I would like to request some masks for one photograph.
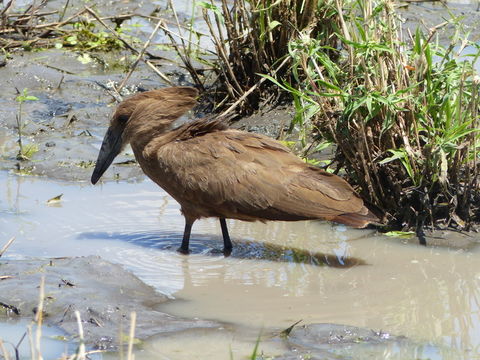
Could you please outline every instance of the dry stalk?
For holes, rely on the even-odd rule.
[[[184,51],[181,51],[176,41],[172,35],[172,33],[166,26],[162,29],[166,32],[165,33],[170,40],[171,44],[181,59],[183,63],[189,72],[197,86],[204,90],[204,86],[196,70],[193,66],[189,58],[189,57],[184,54]],[[185,50],[185,47],[183,47],[183,50]],[[183,37],[179,38],[183,39]]]
[[[127,360],[134,360],[135,358],[134,354],[133,353],[133,346],[135,333],[136,321],[136,312],[132,312],[131,315],[130,329],[129,334],[129,338],[127,354]]]
[[[30,356],[32,360],[37,360],[35,349],[34,341],[32,331],[32,324],[29,324],[27,327],[27,333],[29,341],[30,349]]]
[[[2,248],[1,250],[0,248],[0,257],[2,257],[5,252],[6,252],[9,247],[13,242],[15,239],[15,237],[12,237],[11,239],[7,241],[7,242]]]
[[[36,329],[35,334],[35,338],[34,347],[34,352],[35,356],[32,356],[33,359],[38,360],[43,360],[41,353],[41,342],[42,330],[44,302],[45,284],[45,278],[43,275],[40,282],[39,295],[39,300],[35,317]]]
[[[222,70],[227,72],[228,76],[226,76],[226,80],[228,81],[228,85],[232,86],[232,89],[236,92],[235,97],[244,95],[244,92],[235,75],[232,66],[230,65],[226,50],[223,42],[219,39],[217,37],[214,30],[209,18],[207,10],[203,10],[204,19],[208,26],[216,48],[217,49],[217,53],[219,57],[223,63]]]
[[[182,61],[192,77],[195,83],[204,91],[204,86],[195,68],[192,64],[185,43],[184,37],[182,36],[179,37],[182,43],[182,47],[183,51],[180,51],[177,44],[170,31],[165,31],[166,35],[168,36],[170,40],[172,45],[182,60]],[[179,34],[182,33],[181,29],[181,25],[179,20],[174,6],[172,0],[169,0],[168,3],[174,15]]]
[[[343,35],[344,35],[347,41],[351,41],[351,36],[345,21],[342,11],[342,5],[339,0],[335,0],[335,2],[339,18],[340,23],[342,28]],[[353,76],[354,62],[354,51],[352,47],[353,46],[348,46],[350,64],[349,69],[350,67],[350,75]]]
[[[163,22],[162,20],[159,20],[156,26],[145,43],[143,47],[139,53],[138,54],[136,59],[132,65],[129,72],[128,73],[125,78],[122,82],[117,88],[117,92],[120,93],[123,88],[144,55],[154,36],[155,36]]]
[[[77,309],[75,313],[75,314],[77,321],[79,336],[79,345],[77,353],[75,357],[76,360],[85,360],[86,358],[85,346],[84,335],[83,327],[82,325],[80,313]]]
[[[3,342],[1,338],[0,340],[0,346],[1,354],[2,354],[4,359],[6,360],[10,360],[10,356],[9,353],[5,347]]]
[[[219,115],[221,117],[225,116],[232,111],[243,101],[257,88],[267,79],[263,77],[253,86],[247,91],[234,103],[227,109]],[[291,59],[289,58],[285,58],[282,63],[278,66],[276,70],[272,72],[272,76],[276,76],[274,75]]]

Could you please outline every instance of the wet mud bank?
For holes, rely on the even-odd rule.
[[[30,318],[37,312],[39,301],[39,286],[41,279],[45,278],[43,314],[43,323],[63,329],[69,336],[70,341],[78,340],[79,329],[75,312],[79,311],[84,334],[84,339],[88,345],[96,349],[111,350],[117,349],[121,338],[120,331],[128,335],[131,313],[135,312],[137,316],[135,331],[137,338],[144,339],[155,334],[181,331],[187,329],[220,327],[218,323],[200,320],[184,319],[168,315],[158,310],[158,306],[169,300],[166,296],[159,293],[119,265],[113,264],[95,256],[77,258],[0,261],[0,275],[3,279],[0,285],[0,320]]]
[[[146,352],[152,351],[156,347],[169,341],[179,345],[185,339],[217,338],[234,342],[240,340],[247,344],[256,342],[230,324],[206,320],[181,318],[161,312],[161,305],[171,300],[143,282],[119,265],[113,264],[95,256],[75,258],[57,258],[37,260],[0,261],[1,290],[0,299],[0,320],[33,319],[39,310],[39,284],[44,281],[43,325],[61,330],[66,334],[60,338],[67,344],[80,342],[78,321],[75,312],[79,312],[83,331],[83,340],[91,349],[111,351],[119,350],[119,346],[127,342],[132,312],[136,313],[135,342],[146,342]],[[262,349],[282,359],[320,358],[325,359],[360,359],[366,354],[372,355],[389,352],[395,356],[405,356],[424,351],[429,354],[439,351],[437,346],[414,343],[405,337],[398,337],[384,332],[333,324],[297,325],[285,330],[268,330],[261,335]]]

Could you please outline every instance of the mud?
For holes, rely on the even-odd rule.
[[[45,278],[44,307],[44,322],[50,326],[58,327],[67,333],[71,340],[78,340],[79,331],[75,311],[79,311],[82,321],[85,342],[94,348],[108,350],[116,349],[122,340],[119,332],[128,333],[132,311],[137,314],[136,338],[144,339],[155,334],[180,331],[187,329],[220,327],[216,322],[180,318],[168,315],[158,310],[158,306],[169,300],[166,296],[159,293],[120,266],[93,256],[79,258],[5,261],[0,262],[0,276],[5,276],[0,285],[0,320],[20,318],[32,318],[38,309],[39,297],[39,286],[41,279]]]
[[[0,147],[3,153],[0,162],[2,168],[16,171],[21,174],[41,175],[56,179],[86,181],[91,173],[114,103],[113,98],[106,92],[104,87],[113,82],[121,81],[123,74],[106,71],[92,72],[92,64],[86,65],[82,64],[75,53],[55,50],[38,53],[26,53],[14,56],[7,66],[0,68],[0,76],[4,81],[5,86],[0,89],[2,127],[0,127]],[[38,97],[38,101],[28,101],[22,104],[23,127],[22,132],[24,146],[35,144],[39,149],[29,161],[17,161],[18,146],[16,130],[17,122],[16,118],[20,111],[19,104],[15,100],[17,90],[28,89],[28,94]],[[118,159],[112,171],[107,174],[107,179],[132,179],[139,178],[141,174],[137,167],[120,165],[133,159],[133,154],[127,150]],[[151,75],[140,67],[131,81],[146,89],[159,87],[158,82],[148,79]],[[84,71],[89,71],[89,76],[85,75]]]
[[[466,33],[470,33],[469,40],[477,44],[480,40],[480,35],[476,30],[480,24],[480,8],[477,1],[464,0],[459,1],[408,1],[397,3],[396,8],[403,21],[403,25],[405,32],[410,31],[411,34],[415,34],[416,28],[420,25],[420,29],[427,33],[435,29],[435,35],[443,45],[448,46],[450,39],[455,33],[455,22],[459,22]]]
[[[394,359],[429,359],[446,358],[450,356],[455,356],[456,352],[446,347],[442,348],[433,344],[422,344],[416,343],[405,337],[392,335],[386,332],[369,330],[351,326],[328,324],[314,324],[310,325],[295,327],[289,335],[285,337],[286,342],[295,354],[278,358],[284,360],[302,359],[306,357],[313,359],[323,359],[327,360],[342,359],[360,360],[369,358],[378,359],[381,353],[383,358]]]

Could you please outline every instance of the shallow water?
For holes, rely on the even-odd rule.
[[[35,339],[37,332],[37,327],[33,324],[25,320],[1,323],[0,328],[0,339],[2,339],[5,351],[13,360],[15,356],[16,349],[20,358],[30,358],[30,336]],[[63,340],[67,335],[60,330],[46,326],[41,327],[41,336],[40,349],[42,354],[45,359],[50,359],[59,358],[63,355],[72,353],[74,349],[71,344]],[[1,350],[0,351],[0,357],[6,354]],[[26,331],[29,327],[31,336]]]
[[[150,181],[134,183],[109,183],[98,186],[82,185],[31,177],[20,177],[0,171],[0,245],[13,235],[17,238],[4,256],[8,259],[38,257],[99,255],[108,260],[122,264],[147,283],[174,299],[160,309],[174,315],[218,320],[230,326],[229,334],[207,331],[200,337],[194,332],[151,339],[136,358],[155,358],[160,352],[167,359],[184,359],[192,355],[189,351],[202,349],[213,358],[227,358],[231,348],[237,358],[252,351],[256,338],[262,331],[281,330],[300,320],[305,324],[320,322],[353,325],[405,336],[414,341],[435,346],[435,350],[418,357],[437,359],[480,359],[480,252],[475,244],[468,250],[418,246],[414,241],[408,242],[379,235],[371,230],[356,230],[323,222],[262,223],[228,222],[234,245],[232,256],[227,258],[218,253],[222,246],[219,223],[211,219],[195,222],[192,235],[192,254],[188,256],[179,255],[175,250],[180,244],[184,223],[176,202]],[[282,349],[284,345],[266,340],[261,343],[266,353],[274,354]],[[47,200],[64,193],[60,203],[48,205]]]

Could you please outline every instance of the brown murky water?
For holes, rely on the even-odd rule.
[[[21,177],[0,173],[0,238],[18,237],[5,257],[15,259],[44,256],[74,256],[96,254],[125,266],[146,282],[172,298],[161,310],[174,315],[218,320],[229,325],[229,335],[212,330],[199,336],[198,330],[151,339],[137,354],[137,358],[145,358],[188,359],[200,352],[213,359],[229,358],[231,350],[235,359],[251,353],[257,337],[263,331],[281,330],[301,319],[303,324],[320,323],[348,324],[406,336],[414,341],[431,344],[445,350],[442,354],[434,353],[428,356],[435,359],[480,359],[480,253],[474,241],[467,247],[471,250],[434,247],[421,247],[414,243],[382,236],[370,230],[352,230],[343,226],[320,222],[272,223],[265,224],[230,221],[228,226],[236,246],[231,257],[226,258],[215,252],[223,247],[217,221],[206,220],[194,224],[191,256],[184,256],[174,252],[180,242],[184,224],[176,202],[150,181],[135,183],[111,183],[96,187],[85,185],[47,181],[41,178]],[[282,354],[284,345],[265,339],[260,346],[266,355]],[[47,205],[46,200],[64,193],[62,201],[54,206]]]

